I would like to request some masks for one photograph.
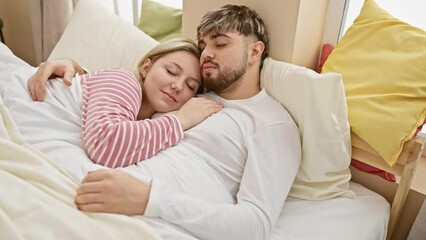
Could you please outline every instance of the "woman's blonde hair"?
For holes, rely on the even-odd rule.
[[[174,38],[161,43],[156,46],[143,57],[138,63],[136,69],[136,77],[137,75],[142,82],[143,80],[142,73],[141,69],[147,59],[150,59],[153,64],[160,58],[168,54],[178,51],[182,51],[187,52],[193,55],[199,60],[201,54],[200,50],[198,46],[195,42],[190,39],[182,38]],[[201,84],[197,92],[198,93],[202,93],[204,89],[203,84]]]

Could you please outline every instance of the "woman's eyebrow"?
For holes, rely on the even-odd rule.
[[[179,71],[183,71],[183,68],[177,63],[173,61],[171,61],[169,62],[175,66],[181,70]],[[192,79],[198,82],[199,85],[201,82],[201,80],[197,78],[190,77],[187,79]]]
[[[173,61],[170,61],[170,63],[178,68],[182,71],[183,71],[183,68],[177,63]]]

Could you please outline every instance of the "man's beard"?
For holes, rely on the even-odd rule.
[[[213,77],[211,73],[203,74],[204,80],[204,86],[208,91],[212,91],[217,93],[221,93],[226,90],[232,89],[232,88],[237,86],[237,83],[246,72],[247,68],[247,52],[239,64],[233,69],[228,67],[224,67],[222,71],[217,64],[212,61],[207,60],[206,62],[216,65],[219,72],[217,76]]]

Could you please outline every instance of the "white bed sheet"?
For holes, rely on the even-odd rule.
[[[335,240],[339,239],[352,240],[375,240],[386,239],[387,225],[389,218],[389,203],[381,196],[357,183],[351,182],[349,187],[358,195],[354,198],[337,198],[321,201],[311,201],[289,198],[286,202],[277,225],[272,240],[291,240],[295,239],[312,240]]]
[[[79,113],[78,103],[79,87],[69,88],[63,85],[60,81],[50,82],[46,98],[49,103],[34,103],[29,96],[26,87],[26,80],[36,70],[17,58],[4,45],[0,44],[0,93],[3,97],[4,102],[8,108],[25,140],[45,153],[58,163],[79,183],[88,171],[101,168],[101,166],[93,164],[88,158],[84,150],[81,135],[81,117]],[[387,224],[389,217],[389,204],[379,195],[358,184],[351,183],[351,189],[358,194],[355,199],[343,198],[338,198],[322,201],[309,201],[294,199],[288,199],[284,207],[273,235],[273,240],[291,240],[295,239],[312,240],[320,239],[335,240],[343,239],[350,240],[373,240],[385,239]],[[194,239],[190,235],[172,226],[160,221],[145,218],[165,239]],[[136,172],[131,167],[125,170],[132,174]]]

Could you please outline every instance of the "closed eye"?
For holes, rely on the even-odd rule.
[[[177,74],[175,72],[168,69],[167,68],[167,73],[168,73],[173,76],[176,76]]]
[[[187,84],[188,88],[189,88],[194,91],[196,89],[194,87],[189,84]]]
[[[199,83],[196,81],[192,80],[188,80],[187,82],[186,80],[186,84],[191,91],[195,91],[198,90],[199,86]]]

